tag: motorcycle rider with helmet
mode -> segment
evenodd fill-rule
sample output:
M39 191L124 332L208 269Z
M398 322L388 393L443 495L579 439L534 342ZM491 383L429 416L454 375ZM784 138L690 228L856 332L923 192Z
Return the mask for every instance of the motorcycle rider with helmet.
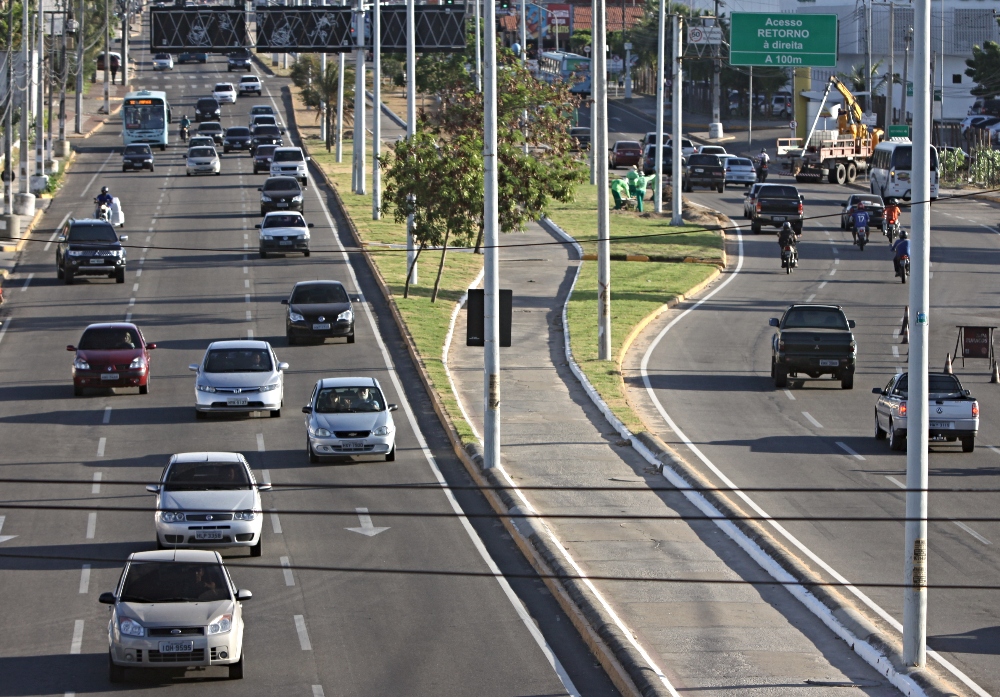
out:
M894 258L893 260L895 272L897 276L900 274L900 266L902 257L909 257L910 251L910 243L907 232L904 230L900 232L899 238L892 243L891 248L894 253Z
M900 209L895 199L893 198L887 199L884 211L884 216L885 232L890 225L898 225L900 214Z
M858 231L863 228L867 240L870 216L866 209L863 201L858 203L852 215L852 224L853 222L852 233L855 245L858 240Z
M785 247L792 247L791 263L797 260L797 237L790 223L785 222L780 230L778 238L778 242L780 253L784 252Z
M180 137L183 142L187 141L189 134L190 125L190 121L185 113L181 118L179 124L180 133Z
M95 217L99 218L101 217L100 212L101 206L107 206L110 213L114 197L109 192L109 188L105 186L101 188L101 193L93 200L97 207L95 210Z

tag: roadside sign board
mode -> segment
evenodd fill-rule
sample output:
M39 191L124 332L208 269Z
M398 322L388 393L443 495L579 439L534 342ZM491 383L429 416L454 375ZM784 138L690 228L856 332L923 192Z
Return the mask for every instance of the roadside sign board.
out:
M967 326L962 327L963 341L963 358L989 358L991 345L991 332L994 327L980 327Z
M733 12L731 16L730 65L797 67L836 67L838 43L838 17L834 14L755 13Z
M887 136L890 138L896 137L905 138L910 138L910 127L907 125L889 125L887 131Z
M698 45L720 45L723 40L723 35L721 27L692 27L688 29L688 43Z

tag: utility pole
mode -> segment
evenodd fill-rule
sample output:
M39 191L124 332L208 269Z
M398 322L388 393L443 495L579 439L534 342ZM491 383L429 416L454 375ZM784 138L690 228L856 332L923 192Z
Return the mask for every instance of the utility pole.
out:
M894 67L895 45L894 3L890 1L889 6L889 45L888 49L889 71L889 80L887 92L885 121L886 127L886 131L888 131L888 126L893 124L894 118L893 108L894 94Z
M927 496L928 476L928 370L930 225L930 111L933 86L929 75L931 11L931 0L914 0L914 85L913 152L911 222L911 280L909 295L911 325L909 334L908 383L906 508L904 567L903 661L906 666L924 666L926 659L928 508Z
M753 84L753 67L752 64L749 68L749 97L748 120L748 136L747 145L750 146L752 142L752 124L755 100L754 101Z
M609 182L608 177L607 88L606 13L605 0L596 0L598 9L594 16L594 30L592 34L594 43L593 58L597 80L592 86L594 101L592 109L592 146L597 182L598 331L598 359L611 360L610 242L609 237L610 219L608 197Z
M47 77L48 88L47 111L48 126L47 127L47 140L45 146L48 156L45 161L47 163L55 159L53 147L53 129L54 125L53 114L53 87L55 75L55 64L54 60L55 52L55 12L50 13L49 55ZM65 32L65 17L63 20L63 29Z
M407 21L406 25L407 39L407 135L410 140L416 135L416 50L415 27L415 0L407 0ZM411 214L407 220L407 233L406 237L407 261L411 285L417 286L419 279L417 257L417 250L413 237L414 219ZM490 34L489 27L495 24L495 9L491 0L490 7L490 20L483 24L487 27L486 40L495 42L495 27ZM492 47L494 97L495 98L496 73L495 46L486 45L487 57ZM494 122L496 117L496 109L494 101ZM496 148L496 143L494 134L494 153ZM487 70L491 69L486 65Z
M372 212L373 220L380 220L381 196L381 176L379 159L381 148L381 40L380 8L381 0L373 0L372 15L373 63L373 117L372 128L373 132L372 189Z
M526 23L526 0L521 0L521 22L520 26L521 36L521 43L520 56L522 68L526 65L527 44ZM522 120L524 136L523 152L526 156L528 154L527 131L527 122L528 118L527 109L522 112ZM538 45L541 46L541 21L539 21L538 36Z
M591 15L592 19L592 36L590 57L591 63L591 88L590 103L591 107L590 114L591 117L590 122L591 133L593 133L594 127L593 119L594 109L594 91L597 80L596 61L596 44L594 40L595 30L594 17L596 17L598 4L598 0L591 0L592 7L592 11ZM590 173L590 185L596 185L597 181L593 141L588 153Z
M86 0L80 0L79 7L79 12L78 27L76 39L77 58L76 65L77 69L75 91L75 115L74 132L82 135L83 113L84 58L85 1Z
M110 19L109 6L110 0L105 0L105 40L104 63L104 90L103 94L104 100L104 115L110 115L110 94L109 90L110 82L110 64L111 60L110 49Z
M356 14L356 35L357 41L356 64L356 75L353 140L356 183L355 193L361 195L366 194L365 169L366 160L365 97L365 21L364 0L358 0Z
M123 78L122 84L125 92L128 93L130 84L129 75L129 53L130 31L130 18L131 14L130 10L131 0L125 0L124 3L121 32L122 32L121 42L122 46L122 64L121 66Z
M71 25L76 21L72 16L72 9L71 0L67 0L61 43L60 80L59 111L59 127L56 151L60 158L66 158L69 154L69 144L66 138L66 84L68 75L67 60L67 35ZM74 26L79 27L76 23Z
M13 123L13 105L14 79L13 63L14 57L13 41L14 3L9 1L8 5L6 67L6 92L4 100L5 113L3 182L4 188L4 218L6 225L6 237L12 238L20 234L20 224L19 217L13 213L13 176L14 169L12 165Z
M913 27L909 27L904 44L904 63L903 70L902 101L900 120L903 125L907 124L907 101L908 79L908 68L910 47L914 37Z
M941 62L939 74L940 86L940 111L939 118L943 123L944 117L944 84L945 62L945 41L944 43L945 29L944 19L945 13L945 7L944 0L942 0L940 10L941 14L940 19L940 54Z
M480 9L482 0L473 0L475 9L474 13L475 19L475 49L476 57L475 70L476 76L475 85L476 93L482 93L482 79L481 40L480 36L481 28Z
M626 34L626 0L622 0L622 38L625 51L624 78L624 97L627 101L632 99L632 90L631 69L630 65L631 61L631 43L627 41Z
M713 90L712 123L721 123L721 64L720 47L714 44L711 49L713 53ZM714 21L714 26L721 29L721 23L719 17L719 12L720 0L715 0Z
M683 45L681 39L681 33L683 28L682 17L676 13L673 17L672 74L672 87L673 91L672 108L672 210L671 225L678 226L683 225L682 212L682 175L681 164L682 146L681 133L682 111L682 88L683 72L682 67Z
M30 85L31 65L29 53L30 39L29 23L30 5L30 0L24 0L22 15L22 59L23 67L22 104L20 118L20 145L19 149L20 171L21 175L19 187L19 194L30 194L30 167L28 154L30 109Z
M336 162L341 164L342 160L343 129L344 76L346 61L344 52L339 52L338 83L337 113L336 118ZM341 0L341 5L346 4L346 0Z
M667 57L665 49L665 42L666 0L660 0L658 18L657 71L657 92L655 158L655 176L654 191L655 213L663 213L663 164L664 132L663 123L664 119L665 77L665 61Z
M36 122L35 129L36 143L35 147L36 175L42 178L45 174L45 160L44 156L45 144L45 117L44 104L45 86L44 59L45 55L44 28L44 17L41 0L39 0L39 8L37 14L37 55L38 65ZM40 186L39 194L44 187Z
M865 78L868 92L868 96L865 102L867 106L866 112L870 113L874 111L872 73L872 0L869 0L865 5L866 15L866 73Z
M498 245L499 221L498 184L497 91L497 70L495 0L485 0L484 47L484 243L484 441L483 463L485 469L492 469L500 465L500 435L499 334L499 290Z

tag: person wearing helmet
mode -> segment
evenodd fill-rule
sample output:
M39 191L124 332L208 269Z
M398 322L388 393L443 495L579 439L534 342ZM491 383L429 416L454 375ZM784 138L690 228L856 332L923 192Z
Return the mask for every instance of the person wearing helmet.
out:
M895 272L898 275L900 271L900 262L903 256L909 256L910 252L910 244L907 231L901 231L898 239L893 242L891 248L894 254L893 260Z
M886 199L886 204L884 212L884 231L888 229L889 226L899 224L900 209L895 199L893 198Z
M758 161L757 174L759 182L762 183L766 181L768 171L769 157L765 148L762 148Z
M100 210L102 206L107 206L110 211L114 197L110 194L108 186L103 186L101 192L94 200L96 206L95 213L95 218L101 217Z
M858 231L863 229L867 238L869 230L868 230L870 218L870 214L866 211L864 202L860 201L852 214L852 235L855 243L857 243L858 235Z
M785 222L780 230L778 238L779 254L783 252L784 248L789 246L793 248L793 259L797 258L797 237L790 223Z

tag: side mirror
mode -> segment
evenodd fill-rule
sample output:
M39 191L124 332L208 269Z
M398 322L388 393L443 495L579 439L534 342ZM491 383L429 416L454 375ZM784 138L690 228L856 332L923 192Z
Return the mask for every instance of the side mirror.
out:
M263 190L262 187L257 187L258 192L259 191L262 191Z
M307 162L311 161L311 157L305 157L305 161Z
M197 364L189 364L188 369L196 373L199 369L199 365Z
M150 485L146 485L146 490L151 493L155 493L158 494L160 490L160 489L159 485L153 484L148 484Z
M57 241L60 242L65 242L66 240L66 236L61 234L57 237Z
M778 318L770 318L769 321L769 326L775 327L779 327L779 322Z
M396 404L389 404L388 407L388 411L392 412L398 410L398 405Z
M302 407L302 413L307 414L311 414L313 411L312 407L307 405Z
M102 604L112 605L116 603L116 597L113 593L109 592L103 592L99 597L99 602Z
M71 345L66 346L66 350L72 352L76 352L76 347Z
M283 298L280 302L284 305L288 305L288 300L287 298Z
M257 487L259 491L271 491L272 489L272 485L270 484L258 484Z
M158 347L156 343L150 343L146 345L147 350L154 350Z
M853 320L848 320L849 329L850 328L852 329L856 327L856 322Z
M119 237L120 242L123 242L128 241L129 237L128 235L123 235Z
M280 371L284 371L289 369L289 364L286 362L282 362L278 363L278 370Z
M249 600L253 598L252 592L246 589L238 589L236 595L236 600L241 602Z
M255 229L261 229L261 224L255 224Z
M883 390L882 388L874 387L876 388L872 388L872 394L880 395L884 394Z
M307 227L309 228L313 228L314 226L314 224L312 223L308 223Z
M971 391L966 389L967 390L963 390L963 394L966 396L971 396Z

